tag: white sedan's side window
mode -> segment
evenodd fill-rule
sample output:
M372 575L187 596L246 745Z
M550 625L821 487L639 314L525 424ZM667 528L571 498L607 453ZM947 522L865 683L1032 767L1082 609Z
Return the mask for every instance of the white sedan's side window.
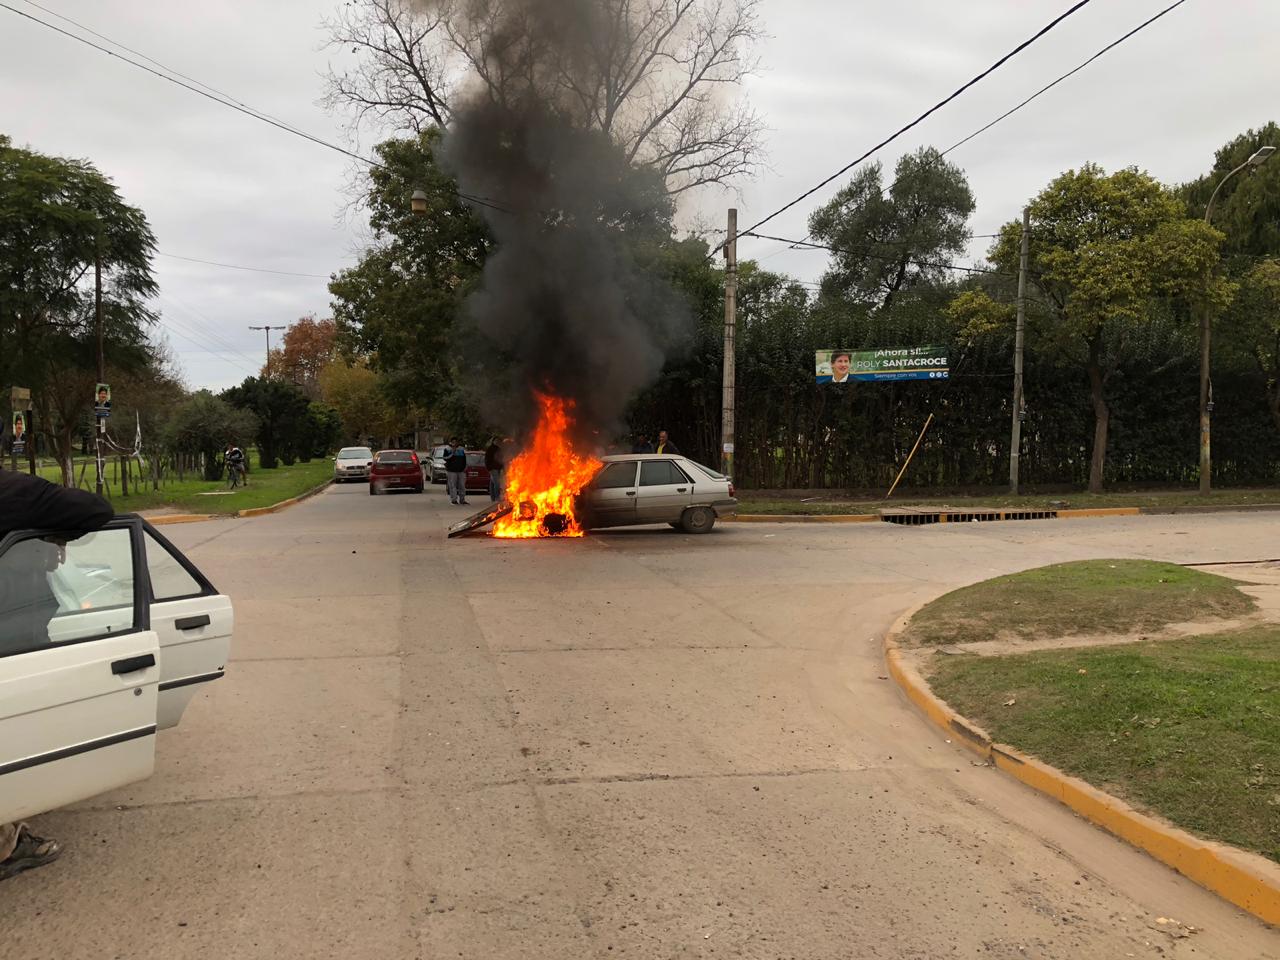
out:
M145 537L147 561L150 580L155 601L160 602L203 595L204 588L182 565L175 556L148 532Z
M19 541L0 556L0 657L40 649L49 645L94 639L135 629L134 576L130 531L126 528L97 531L65 544L49 539L33 538Z

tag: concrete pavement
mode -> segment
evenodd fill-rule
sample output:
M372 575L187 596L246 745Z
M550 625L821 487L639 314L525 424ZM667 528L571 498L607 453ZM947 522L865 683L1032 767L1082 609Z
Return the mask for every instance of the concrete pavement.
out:
M165 529L236 603L237 629L227 676L192 705L179 729L162 734L153 778L38 821L69 848L60 863L0 885L0 954L7 958L524 958L561 957L936 958L1280 958L1280 935L972 758L917 717L885 675L879 638L908 606L955 586L1049 561L1128 555L1197 562L1275 557L1280 516L1221 515L931 527L726 525L701 538L661 528L614 531L579 541L444 540L443 527L462 514L440 492L371 498L362 485L334 488L284 514ZM1173 917L1202 931L1179 939L1157 917Z

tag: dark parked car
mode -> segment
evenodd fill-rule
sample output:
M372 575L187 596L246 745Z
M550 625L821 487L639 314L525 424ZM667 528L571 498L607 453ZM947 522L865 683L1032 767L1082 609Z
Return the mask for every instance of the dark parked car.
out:
M490 473L485 464L485 453L481 451L467 451L467 467L465 473L465 488L467 492L483 492L487 493L489 489Z
M377 495L391 489L405 489L420 493L424 492L425 486L424 476L421 464L416 453L410 449L380 451L374 456L369 472L369 491L371 495Z

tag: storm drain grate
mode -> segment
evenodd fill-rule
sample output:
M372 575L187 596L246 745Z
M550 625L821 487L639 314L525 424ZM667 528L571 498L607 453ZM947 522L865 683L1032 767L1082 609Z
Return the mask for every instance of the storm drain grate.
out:
M885 522L903 525L921 525L943 523L989 522L1011 520L1032 520L1055 519L1059 516L1056 510L1011 509L963 510L944 508L904 508L888 508L879 512L880 519Z

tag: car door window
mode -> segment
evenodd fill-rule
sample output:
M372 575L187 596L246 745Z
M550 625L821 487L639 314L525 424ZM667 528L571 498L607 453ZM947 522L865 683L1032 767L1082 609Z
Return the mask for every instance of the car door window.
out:
M597 476L592 485L597 489L608 489L630 487L635 485L636 473L636 462L616 462L608 465Z
M97 531L65 544L50 538L33 537L15 542L0 557L0 656L19 654L53 645L92 640L140 629L134 604L134 572L131 533L126 527Z
M163 602L203 595L209 591L182 563L174 553L148 530L145 537L147 564L154 602Z
M639 486L653 486L683 484L688 482L687 478L672 461L662 460L655 461L645 461L641 463Z

